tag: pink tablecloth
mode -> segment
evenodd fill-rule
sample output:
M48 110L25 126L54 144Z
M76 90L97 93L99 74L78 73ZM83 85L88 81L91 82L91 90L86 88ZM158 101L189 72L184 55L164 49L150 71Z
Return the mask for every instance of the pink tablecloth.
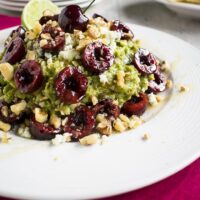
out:
M189 166L183 170L172 176L160 182L142 189L117 196L104 199L107 200L200 200L200 159L199 159L193 163ZM0 30L9 27L20 24L20 20L19 18L11 17L0 15ZM0 200L9 200L6 198L0 197Z

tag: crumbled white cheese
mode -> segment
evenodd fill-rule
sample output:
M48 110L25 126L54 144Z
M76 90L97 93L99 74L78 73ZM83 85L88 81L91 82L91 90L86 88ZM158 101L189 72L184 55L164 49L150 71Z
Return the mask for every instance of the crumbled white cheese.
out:
M100 75L99 74L100 82L104 84L108 82L107 75L106 77L105 73L104 73Z
M79 55L78 51L77 51L73 49L65 51L60 51L59 56L65 60L71 61L78 55Z
M69 45L73 44L73 41L71 35L68 33L66 33L65 36L65 45Z
M64 51L70 50L74 47L71 45L67 45L64 47Z
M70 142L71 140L71 134L69 133L64 133L63 135L59 134L56 135L54 139L51 140L53 145L57 145L62 144L66 142Z
M51 140L53 145L58 145L64 143L65 143L65 137L64 139L63 135L59 134L57 134L54 139Z
M22 137L30 139L31 137L31 135L28 127L26 127L22 126L18 128L17 134Z
M50 53L45 52L45 54L44 54L47 59L48 59L52 58L52 54Z
M148 97L150 105L154 106L155 105L158 103L157 100L156 95L152 94L154 93L149 93L151 94L148 94Z

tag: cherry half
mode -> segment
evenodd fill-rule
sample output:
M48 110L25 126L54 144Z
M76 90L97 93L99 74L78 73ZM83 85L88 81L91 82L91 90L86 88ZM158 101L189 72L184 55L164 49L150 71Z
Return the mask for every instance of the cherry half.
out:
M62 133L61 129L56 129L51 125L50 125L47 123L41 123L36 121L34 116L32 116L30 120L30 133L33 138L40 140L50 140L54 138L56 134L58 134Z
M64 8L59 15L58 20L58 22L60 26L64 31L69 33L73 33L75 29L77 30L86 31L89 20L82 12L81 8L77 5L69 5Z
M122 23L118 20L114 20L116 21L113 21L111 26L110 29L110 30L115 31L117 31L121 33L121 39L128 40L133 38L134 36L133 32L129 29L129 27Z
M25 116L25 113L21 113L20 115L17 115L11 111L9 107L10 107L11 104L9 104L4 101L0 101L0 120L1 120L6 123L12 124L16 124L22 122ZM5 106L6 108L7 106L7 115L5 115L3 110Z
M141 93L139 97L135 96L134 95L131 99L124 103L124 105L122 107L121 112L124 113L129 116L136 115L140 116L145 112L148 102L148 98L146 94L145 93Z
M144 74L151 74L155 72L157 68L157 62L155 58L152 53L151 54L148 50L140 48L135 54L134 56L133 63L135 67L136 67L138 71Z
M14 78L17 88L23 93L30 93L35 91L41 87L43 81L43 77L42 72L41 65L37 62L33 60L27 60L23 62L19 68L15 71Z
M150 81L149 83L148 92L154 92L152 93L156 94L160 92L163 92L166 88L166 81L167 83L165 75L162 72L161 74L160 67L158 66L156 71L154 73L154 77L155 79Z
M64 127L64 131L70 133L72 133L72 137L75 139L78 139L88 135L91 133L95 125L95 117L94 113L89 107L85 106L80 106L78 107L77 107L74 113L70 115L67 122Z
M92 110L93 110L93 111L96 115L100 113L106 113L108 118L113 118L111 117L117 118L120 114L120 110L119 106L115 105L111 99L106 99L104 100L103 100L98 103L94 106Z
M114 62L114 56L111 51L109 47L105 45L100 42L93 42L86 46L83 53L82 58L83 65L86 69L94 74L100 74L107 70Z
M16 37L20 37L23 41L25 37L26 30L23 26L19 26L19 27L11 32L5 43L5 48L7 48L10 42L16 38Z
M57 95L60 100L61 101L65 103L71 104L79 102L84 96L86 92L88 83L87 77L75 67L66 67L59 73L55 82L55 87Z
M3 59L4 62L7 62L11 64L15 64L20 61L21 61L23 57L24 57L26 52L24 44L24 42L21 37L16 37L15 39L10 42L4 54Z

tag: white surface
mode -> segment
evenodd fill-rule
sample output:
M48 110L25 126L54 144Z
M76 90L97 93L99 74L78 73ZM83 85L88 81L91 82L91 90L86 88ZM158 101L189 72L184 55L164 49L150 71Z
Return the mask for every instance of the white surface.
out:
M0 195L18 198L33 199L84 199L102 197L121 193L136 189L150 184L162 179L178 171L190 163L200 155L200 129L199 118L200 109L199 105L200 99L200 81L199 77L200 71L200 51L190 45L179 39L164 33L151 29L134 25L130 25L136 36L142 40L143 45L163 59L167 59L172 64L177 64L172 69L172 74L175 85L184 85L190 88L189 92L180 94L175 87L168 101L166 101L163 108L159 113L137 129L126 133L110 137L106 144L89 147L82 147L77 144L66 144L56 147L50 146L48 142L31 141L13 136L12 143L8 145L0 145L0 169L1 173L0 184ZM10 30L0 32L0 41L6 38ZM151 136L147 142L141 139L145 132ZM58 160L53 160L56 156Z
M175 12L179 14L188 16L198 18L200 19L200 5L185 3L175 2L168 0L155 0L157 1L164 4L165 5L170 9Z

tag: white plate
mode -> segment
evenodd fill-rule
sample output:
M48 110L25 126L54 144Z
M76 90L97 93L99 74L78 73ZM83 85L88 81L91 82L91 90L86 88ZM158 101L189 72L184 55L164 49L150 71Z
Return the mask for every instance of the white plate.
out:
M72 4L86 3L86 1L89 5L90 1L88 0L69 0L67 1L60 1L54 2L55 4L59 6L63 6L71 4ZM27 2L17 2L4 0L0 0L0 3L4 4L4 5L13 7L15 6L19 7L23 7L25 6Z
M7 2L3 0L0 0L0 8L1 8L12 11L16 11L20 12L24 10L23 9L25 5L26 4L20 3ZM85 0L77 0L75 1L71 0L73 1L61 2L55 2L56 5L60 7L60 9L61 9L68 5L75 4L79 5L82 8L84 8L88 6L90 2L91 1ZM95 5L101 1L103 0L96 0L93 5Z
M173 2L169 0L155 0L158 2L162 3L171 10L177 13L177 14L184 15L189 17L200 18L200 5L186 3L174 2Z
M104 197L123 193L143 187L158 181L178 171L189 164L200 156L200 108L199 104L200 100L200 81L199 77L200 71L200 51L180 39L156 30L136 25L129 24L136 36L142 40L142 45L149 49L162 59L166 59L173 65L172 70L172 76L174 81L174 85L184 85L190 88L189 92L183 93L179 93L176 87L173 88L172 93L167 101L164 101L162 108L159 113L151 118L140 127L122 134L118 134L109 138L106 144L87 147L83 147L78 144L66 144L55 147L49 145L49 142L31 141L12 135L11 143L6 145L0 144L0 169L1 173L0 184L0 195L14 198L25 199L53 199L83 199ZM0 32L0 40L2 44L12 29L8 29ZM151 136L147 142L141 139L145 132Z

